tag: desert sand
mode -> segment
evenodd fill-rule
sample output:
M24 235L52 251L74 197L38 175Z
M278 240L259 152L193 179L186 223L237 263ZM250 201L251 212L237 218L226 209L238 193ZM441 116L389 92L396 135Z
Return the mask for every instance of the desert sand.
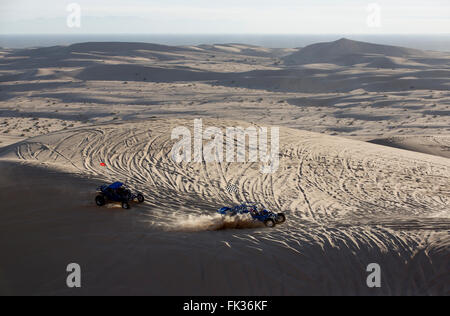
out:
M450 54L342 40L295 49L272 49L241 44L225 44L176 47L142 43L83 43L67 46L13 50L3 49L0 55L0 237L0 294L65 295L318 295L439 295L450 293L450 115ZM193 120L200 118L205 126L280 127L280 166L274 174L261 174L259 162L176 163L169 157L173 144L170 132L179 125L193 129ZM262 202L271 210L286 212L287 222L271 230L246 217L224 218L215 213L216 209L246 201ZM94 203L96 186L118 180L145 194L146 202L127 211L114 204L100 209ZM72 262L80 263L83 273L82 289L67 289L65 266ZM382 288L368 288L366 266L378 262L382 272ZM238 191L225 190L231 183Z

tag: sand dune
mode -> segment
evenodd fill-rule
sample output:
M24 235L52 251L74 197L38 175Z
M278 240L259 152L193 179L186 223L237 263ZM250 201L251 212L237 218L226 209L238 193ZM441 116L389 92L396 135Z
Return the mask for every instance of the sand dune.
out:
M83 43L70 46L4 51L0 60L0 199L0 252L9 254L0 263L0 294L71 294L65 287L64 264L78 260L87 269L82 294L272 295L325 294L412 295L449 294L449 288L450 168L448 136L450 130L449 55L343 40L294 50L270 49L242 44L224 44L177 47L140 43ZM262 175L259 163L174 163L168 156L175 141L170 139L170 130L180 125L192 128L194 118L202 118L205 126L280 126L280 166L276 174ZM95 187L117 179L145 193L147 202L126 212L119 207L98 208L94 205ZM219 207L246 201L262 202L270 209L287 212L288 222L270 230L246 217L224 218L215 213ZM381 264L383 287L377 290L366 287L366 266L373 262ZM232 183L238 190L231 193L225 188ZM37 265L29 269L30 257Z
M398 136L385 139L377 139L370 141L373 143L392 147L434 155L443 157L450 158L450 138L443 136Z
M150 67L145 67L137 65L99 65L97 66L87 67L83 70L74 72L74 78L85 80L107 80L142 81L163 82L186 81L192 80L195 81L201 81L215 78L213 73L204 73L187 69L173 69Z
M272 200L270 206L292 211L301 218L315 219L321 217L331 219L329 215L320 213L325 211L338 218L360 214L367 216L367 211L377 216L396 208L396 214L407 213L433 216L434 212L441 212L449 202L445 196L440 196L446 189L449 163L447 159L337 138L287 129L282 129L281 158L281 169L275 178L261 175L256 164L194 165L177 165L169 159L171 149L176 141L170 141L170 130L179 125L192 127L192 121L174 120L154 120L147 122L107 125L51 134L30 139L2 150L1 157L55 164L94 177L104 174L109 182L119 177L133 185L149 185L155 188L145 193L159 197L166 196L167 192L174 191L172 195L167 197L166 202L194 200L200 195L206 205L209 200L213 209L223 203L234 203L244 200ZM208 120L205 124L224 128L228 126L249 126L244 122ZM229 183L238 183L242 192L235 196L220 191ZM391 196L398 186L399 178L403 186L411 188L411 192L402 191L396 196ZM347 205L346 198L354 195L356 199ZM303 193L306 189L298 185L302 182L311 192ZM100 161L109 164L107 169L100 166ZM291 190L281 189L287 183ZM423 196L426 191L430 198ZM158 194L152 190L163 191ZM429 184L423 179L429 179Z
M396 57L417 56L423 57L427 55L425 52L418 50L393 46L374 44L350 40L343 38L334 42L313 44L306 47L297 52L285 57L284 59L287 64L303 64L329 62L333 62L340 57L351 55L376 55ZM350 62L349 62L346 64L355 64Z
M199 232L198 239L211 238L207 231L233 229L223 235L225 248L218 261L228 267L242 264L246 267L263 265L241 279L249 288L247 293L268 294L354 293L364 288L363 278L349 271L364 271L361 265L375 260L383 266L389 276L379 294L406 294L410 291L423 294L443 293L448 283L440 283L428 287L438 266L444 269L446 263L442 251L448 243L448 220L450 160L351 140L289 129L281 129L280 169L274 175L261 175L258 163L194 164L175 164L169 157L173 143L168 132L177 125L190 126L193 122L182 120L154 120L147 122L96 126L41 136L4 148L0 153L2 160L32 162L93 179L98 183L119 180L126 181L130 186L144 191L148 202L132 216L141 226L163 235L173 232ZM219 206L237 203L246 200L261 201L272 209L285 211L289 219L285 226L275 230L253 227L244 220L225 222L214 213ZM275 276L281 273L284 287L276 280L264 283L272 289L252 287L253 273L262 273L271 266ZM208 120L203 124L221 127L232 126L247 126L245 122ZM221 268L205 267L208 278L214 278L221 284L225 275ZM262 255L252 258L234 253L249 246ZM420 268L420 282L413 281L418 275L405 273L417 264ZM235 183L240 191L230 194L224 189L228 183ZM191 245L187 248L194 253L203 251L204 244ZM213 293L231 294L226 287L217 287ZM91 207L93 199L76 203ZM280 271L271 258L281 263L283 267ZM157 262L168 260L162 254ZM357 259L353 254L355 248L359 249ZM348 285L348 278L352 279L355 285ZM107 167L101 167L99 162L105 162ZM232 230L237 228L245 229L241 232ZM233 280L231 288L238 288ZM333 256L344 258L334 261ZM186 293L181 290L173 293ZM338 276L333 271L340 271Z
M204 206L209 204L212 210L224 203L237 203L243 200L255 200L270 201L269 207L290 211L296 216L310 220L323 218L329 220L334 219L366 217L370 214L380 216L395 210L395 214L435 216L450 203L445 194L447 188L449 163L447 159L337 138L288 129L281 129L281 167L276 176L263 176L255 163L177 165L169 159L171 149L175 143L168 132L178 125L192 128L193 122L180 120L153 120L148 122L107 125L51 134L34 138L2 150L1 157L48 163L94 177L103 175L108 182L118 178L136 186L142 185L152 187L147 193L151 199L157 199L155 206L161 203L164 196L167 206L196 201L201 197L202 203L200 207L192 207L191 211L204 212ZM224 128L228 126L249 126L244 122L208 120L203 123ZM229 183L238 183L241 192L235 196L227 193L222 190ZM399 190L399 182L409 190ZM108 163L106 169L100 166L100 162Z
M267 48L252 45L236 44L218 44L214 45L200 45L196 47L209 51L224 52L243 55L247 56L262 57L282 57L290 54L297 51L297 49Z
M139 53L141 51L151 51L167 53L192 51L190 50L192 49L180 47L146 43L137 43L133 42L129 43L109 42L88 42L84 43L80 43L67 46L41 47L43 48L23 49L18 50L15 54L17 56L37 56L56 57L65 55L78 53L82 54L91 53L116 54L124 55L125 54Z

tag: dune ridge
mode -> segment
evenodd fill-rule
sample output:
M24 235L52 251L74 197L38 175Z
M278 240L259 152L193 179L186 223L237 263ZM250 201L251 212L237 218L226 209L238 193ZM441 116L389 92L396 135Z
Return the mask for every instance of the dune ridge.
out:
M428 56L431 54L420 50L413 49L394 46L375 44L351 40L344 38L339 39L339 40L332 42L312 44L300 50L289 55L284 58L286 63L293 64L319 63L324 62L330 63L343 56L371 55L375 55L395 57L405 57L410 56L423 57Z
M224 44L175 47L142 43L79 43L71 46L2 51L0 59L0 198L2 202L0 248L7 255L0 264L0 293L69 294L60 267L78 258L86 268L85 283L80 294L201 295L432 295L449 293L450 202L448 144L450 97L448 90L450 57L445 53L428 52L342 40L293 50L271 49L241 44ZM170 139L170 130L179 125L192 129L194 119L202 118L205 126L255 126L280 126L280 167L275 174L261 175L259 163L175 163L168 157L175 141ZM246 217L224 218L215 213L218 208L247 201L262 202L271 210L286 212L288 221L275 229L268 229ZM145 194L147 201L126 212L114 205L99 209L94 203L96 186L118 180ZM373 290L366 286L367 264L377 262L382 268L382 288ZM29 269L30 258L37 258L34 269ZM230 184L237 190L226 190Z
M152 227L163 234L186 233L204 234L210 231L229 231L222 244L232 252L249 247L266 256L258 256L258 272L262 261L265 270L274 264L271 258L283 263L282 273L286 288L268 291L249 287L250 293L353 293L357 291L365 294L361 263L375 259L387 270L386 285L379 294L422 293L429 294L444 293L448 283L441 281L423 290L437 269L444 269L450 223L448 219L450 163L449 159L355 141L285 128L281 129L280 169L275 175L261 175L257 163L195 164L176 164L168 157L173 143L168 132L175 126L191 126L192 120L154 120L149 121L82 128L36 137L2 149L0 155L2 160L27 162L42 165L93 179L99 183L120 180L145 193L148 202L133 217L144 227ZM214 213L217 208L245 200L260 201L272 209L286 212L289 221L281 228L273 230L264 228L245 218L225 219ZM237 121L207 120L203 124L223 127L249 124ZM236 254L234 259L222 257L231 266L253 262L250 257ZM204 249L203 243L184 246L195 253ZM403 259L407 267L418 266L413 274L401 272ZM238 184L239 192L229 192L224 189L228 183ZM348 287L345 278L353 279L358 285ZM413 280L420 272L420 291ZM225 288L216 289L213 293L229 293ZM362 274L352 275L352 269L360 270ZM249 282L253 278L252 273L243 278ZM101 167L99 162L106 162L107 168ZM352 255L357 248L358 260ZM271 284L276 287L279 281L273 280ZM300 277L305 272L311 277ZM207 234L208 239L219 241Z

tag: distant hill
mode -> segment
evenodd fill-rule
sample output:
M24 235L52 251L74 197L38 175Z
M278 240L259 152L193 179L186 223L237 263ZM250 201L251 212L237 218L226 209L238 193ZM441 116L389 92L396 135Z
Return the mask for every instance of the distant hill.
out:
M76 52L87 52L91 51L108 52L115 52L132 51L141 50L158 51L165 52L188 51L193 51L187 48L174 46L163 45L150 43L128 42L87 42L83 43L73 44L67 47L69 51Z
M66 46L61 46L43 47L28 49L20 49L15 52L15 55L20 56L43 56L55 58L66 58L74 53L98 53L106 55L119 54L122 56L140 55L140 52L147 51L164 54L168 53L191 52L194 50L184 47L171 46L147 43L123 42L86 42L84 43L79 43Z
M310 45L298 51L283 58L284 62L289 65L301 64L324 63L336 63L342 65L350 65L361 62L369 62L368 58L375 55L382 56L397 57L420 56L427 56L426 52L419 50L407 48L392 46L375 44L350 40L344 38L333 42L319 43Z

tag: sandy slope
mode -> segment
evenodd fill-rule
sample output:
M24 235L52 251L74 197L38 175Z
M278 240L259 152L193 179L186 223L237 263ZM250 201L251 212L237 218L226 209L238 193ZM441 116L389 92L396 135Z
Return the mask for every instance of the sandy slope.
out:
M79 260L86 269L85 286L79 294L210 294L214 295L333 294L449 294L449 259L450 201L448 143L450 128L450 55L342 40L294 50L270 49L240 44L225 44L178 47L140 43L83 43L69 46L3 51L0 57L0 197L3 206L0 215L0 251L8 255L0 264L0 294L75 294L64 287L65 264ZM242 125L281 126L280 168L274 175L261 175L258 163L204 164L174 164L167 156L174 142L170 138L170 130L177 125L192 127L194 118L204 118L204 125L223 127ZM271 231L244 218L226 221L214 213L217 208L246 200L261 201L272 209L286 211L289 222ZM148 202L126 213L115 207L99 209L92 202L97 184L119 179L144 192ZM368 289L365 282L367 264L377 261L383 270L382 289ZM233 183L239 190L232 194L224 188Z
M98 126L40 136L3 150L2 158L16 158L59 165L63 168L94 176L103 175L109 180L120 178L134 185L149 185L153 190L161 190L158 199L172 190L176 193L166 197L167 202L196 201L200 195L204 203L210 200L213 208L225 202L238 202L244 200L271 200L270 207L291 210L301 218L313 219L317 218L332 219L353 218L360 213L364 216L388 214L395 208L398 215L402 213L432 216L443 211L448 204L447 190L449 161L442 158L386 148L365 143L294 130L282 129L281 137L281 167L275 176L263 176L256 164L197 164L177 165L168 158L175 141L170 140L170 131L177 126L193 127L193 120L156 120L152 121ZM221 127L224 131L227 126L247 126L249 123L217 120L205 120L203 125ZM229 183L237 183L241 192L236 197L222 191ZM101 161L108 164L106 169L100 166Z
M412 57L410 56L422 57L433 55L419 50L407 48L369 43L350 40L343 38L333 42L312 44L304 48L299 51L289 55L284 58L285 61L290 64L305 64L326 62L328 63L338 61L344 64L357 64L355 61L369 55L375 56L392 57Z
M372 143L404 149L428 154L450 158L450 138L445 136L397 136L386 139L377 139L369 141Z
M177 47L140 43L83 43L69 46L5 51L0 57L0 136L5 137L30 137L72 127L95 125L101 123L154 117L167 117L180 116L184 118L204 116L258 122L365 140L415 135L447 135L450 130L449 55L444 53L422 52L400 48L375 47L388 55L375 54L371 44L345 40L322 44L296 51L269 49L239 44L203 45L192 47ZM337 54L339 60L312 61L291 65L282 60L312 49L323 54ZM354 46L359 47L356 55Z
M385 272L384 286L374 294L429 294L446 293L449 284L446 279L436 279L439 274L445 274L448 263L447 252L450 223L448 216L450 200L449 189L450 163L448 159L317 134L289 129L281 129L281 157L279 170L274 175L261 175L258 163L186 164L177 165L168 157L173 144L168 131L179 125L192 127L192 120L156 120L83 128L41 136L3 149L1 155L2 159L36 162L100 181L123 180L133 187L143 190L147 197L146 206L129 215L155 235L149 239L171 236L167 244L159 239L158 247L179 247L194 254L203 253L201 263L205 280L202 286L192 284L184 286L196 293L203 293L212 279L216 285L212 293L227 294L239 288L235 280L226 281L228 273L236 273L243 287L241 293L260 294L308 294L369 293L364 281L365 265L374 261L380 264ZM261 201L272 209L286 211L289 219L285 226L272 230L256 226L249 220L225 221L214 213L219 206L237 203L244 200ZM245 122L206 120L203 125L226 126L246 126ZM187 239L195 238L194 244L185 245L185 240L173 245L173 234L191 232ZM214 241L223 244L223 250L212 259L208 249ZM227 230L214 237L208 232L225 228L246 228L242 231ZM231 182L239 187L238 193L229 193L224 189ZM68 205L78 204L90 208L93 202L67 201ZM256 281L269 271L274 276L273 280ZM162 264L169 258L162 254L152 264ZM147 244L144 248L151 252L155 246ZM145 288L152 293L157 289L151 285ZM172 293L187 293L182 290L166 290ZM243 249L255 249L248 253L242 254ZM106 162L107 168L101 167L99 162ZM162 268L168 276L171 270Z

